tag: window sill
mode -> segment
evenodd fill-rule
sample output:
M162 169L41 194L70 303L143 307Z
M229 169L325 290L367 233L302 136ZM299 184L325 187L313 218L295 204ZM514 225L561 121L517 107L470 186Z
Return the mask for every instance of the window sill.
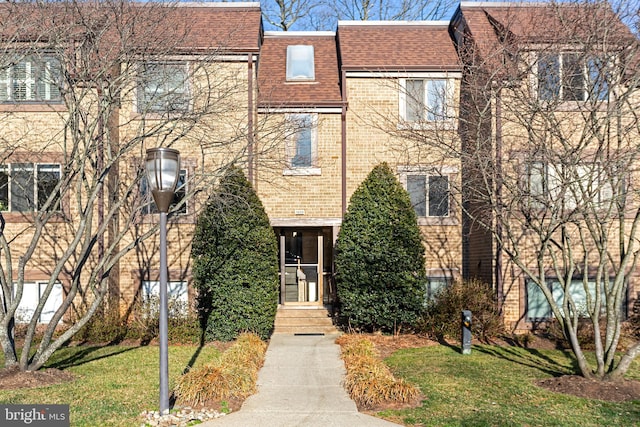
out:
M30 101L28 102L4 102L0 103L0 112L54 112L67 111L66 105L62 102L50 102L52 103Z
M131 120L152 120L156 121L163 120L174 120L182 118L191 113L191 110L186 110L182 111L160 112L147 112L141 113L142 112L133 111L130 115Z
M321 168L313 167L308 168L292 168L283 170L283 176L321 176Z
M455 130L456 122L452 119L448 120L431 121L419 122L411 122L403 121L397 124L397 129L400 130L436 130L434 129L443 130Z
M33 223L36 215L40 214L40 212L35 212L31 211L25 212L14 212L2 211L1 213L7 224L14 223ZM66 221L64 212L60 212L58 213L54 213L47 221L47 223L62 223Z
M547 110L552 110L562 112L572 112L593 111L607 111L608 105L608 100L588 101L563 101L543 100L539 100L539 103Z
M196 224L196 218L193 213L179 214L172 214L170 212L167 219L168 223L181 224ZM136 222L140 224L156 224L160 222L159 213L151 213L149 214L140 214Z
M418 222L417 220L419 226L456 226L460 224L457 218L449 216L450 217L418 217Z

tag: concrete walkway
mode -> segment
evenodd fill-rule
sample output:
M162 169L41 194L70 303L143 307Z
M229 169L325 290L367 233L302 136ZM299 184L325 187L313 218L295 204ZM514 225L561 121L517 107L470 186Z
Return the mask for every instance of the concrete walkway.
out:
M343 361L339 358L339 346L334 342L338 335L316 336L300 336L279 334L272 336L266 354L265 363L258 375L258 392L245 401L240 411L200 424L207 427L293 427L297 426L312 427L366 427L390 427L399 425L357 412L355 403L348 396L341 383L345 372Z

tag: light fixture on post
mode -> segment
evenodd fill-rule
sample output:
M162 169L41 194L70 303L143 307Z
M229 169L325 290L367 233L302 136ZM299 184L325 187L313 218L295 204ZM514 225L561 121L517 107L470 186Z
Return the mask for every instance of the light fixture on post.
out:
M167 293L168 281L167 250L167 213L174 196L180 170L180 153L174 149L160 147L146 150L146 171L148 186L151 190L155 203L160 214L160 271L159 278L160 282L159 335L160 359L160 415L169 413L168 368L168 297Z

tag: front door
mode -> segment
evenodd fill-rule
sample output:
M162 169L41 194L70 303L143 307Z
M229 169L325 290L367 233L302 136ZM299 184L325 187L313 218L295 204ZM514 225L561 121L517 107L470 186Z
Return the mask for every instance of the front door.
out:
M303 228L281 228L280 233L280 259L281 285L280 300L283 305L322 305L325 298L325 280L324 253L325 239L321 229Z

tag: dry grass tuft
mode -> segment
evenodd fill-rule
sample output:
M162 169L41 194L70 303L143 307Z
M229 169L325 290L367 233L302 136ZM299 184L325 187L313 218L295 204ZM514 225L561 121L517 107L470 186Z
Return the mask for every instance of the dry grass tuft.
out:
M209 401L233 399L244 399L255 392L258 372L263 363L267 345L257 335L246 333L240 335L234 344L222 354L220 358L211 363L200 368L188 372L178 379L174 392L177 398L181 403L193 406L199 405Z
M388 368L379 358L376 350L372 342L363 337L355 335L343 335L336 342L341 346L342 358L345 363L347 374L344 381L344 386L351 397L360 408L371 408L384 403L410 403L422 395L418 388L401 379L396 379Z

